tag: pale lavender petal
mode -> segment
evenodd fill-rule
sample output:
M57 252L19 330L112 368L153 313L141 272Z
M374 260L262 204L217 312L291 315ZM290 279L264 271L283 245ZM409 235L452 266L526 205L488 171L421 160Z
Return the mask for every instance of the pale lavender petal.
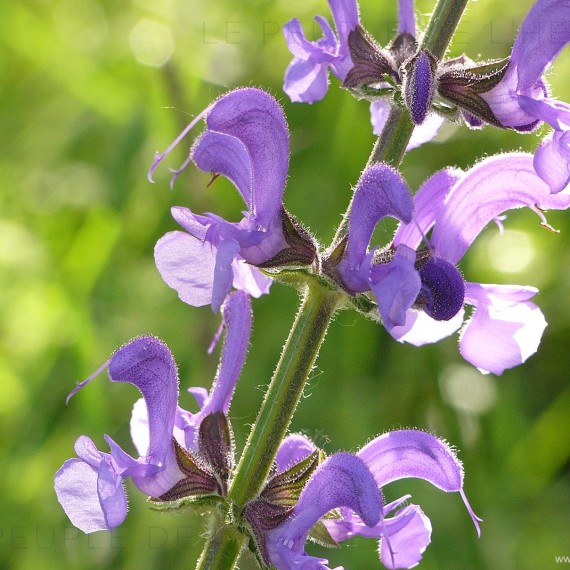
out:
M110 437L106 434L105 439L110 448L113 465L116 470L123 478L130 477L137 488L144 493L153 497L158 497L171 489L178 482L183 479L184 475L179 468L172 443L173 431L168 440L170 448L165 456L164 461L160 462L148 455L137 459L133 458L128 454ZM150 439L150 446L154 442Z
M381 497L373 477L365 464L354 455L346 453L338 453L327 459L313 474L303 490L290 518L280 525L267 533L267 549L271 563L278 568L286 570L290 569L293 562L303 568L303 562L311 560L304 551L304 545L310 529L326 512L339 507L347 507L356 512L368 526L377 525L381 515Z
M552 192L556 193L560 192L566 188L570 182L570 130L565 132L559 131L555 131L543 139L541 143L535 152L534 161L534 166L537 173L549 186Z
M412 248L417 248L433 225L447 195L452 187L464 174L462 170L453 168L447 168L434 174L423 184L415 195L413 201L413 220L407 224L400 224L393 239L393 245L404 244Z
M159 466L164 465L167 455L173 455L172 436L178 397L178 377L176 365L170 350L163 342L154 337L145 336L136 338L114 352L110 360L108 371L111 382L126 382L135 385L143 395L146 403L149 422L149 444L146 459L147 463Z
M464 310L462 310L450 320L446 321L437 321L432 318L422 311L409 310L406 314L406 321L403 326L395 327L390 331L391 336L400 342L406 342L416 346L420 346L437 342L449 336L457 331L463 323Z
M210 394L201 411L203 415L220 411L227 414L236 384L246 357L252 326L252 314L251 303L247 294L241 291L236 291L227 298L222 307L222 314L226 331L226 335L219 366L213 384Z
M355 29L359 22L358 5L356 0L328 0L339 39L340 51L344 52L348 51L348 36L351 31Z
M274 98L264 91L254 88L242 88L233 91L222 97L215 103L206 120L208 129L233 136L241 141L247 150L251 161L252 173L252 214L262 227L266 227L273 219L275 214L281 207L289 160L289 132L282 108Z
M115 493L115 500L108 520L98 496L98 469L79 459L69 459L57 472L54 478L55 490L60 503L73 525L86 533L104 530L111 530L122 523L127 513L126 497L119 476Z
M447 492L461 491L463 479L462 465L450 447L442 440L428 433L415 430L400 430L386 433L372 440L357 453L358 457L363 460L373 474L379 488L398 479L411 477L424 479L440 489Z
M208 397L208 390L203 387L190 387L187 391L193 396L197 403L199 408L202 409L204 406ZM221 327L223 330L223 322Z
M336 47L337 41L327 21L322 18L315 18L321 27L324 37L318 42L311 42L306 37L300 21L296 17L283 25L283 32L289 51L294 55L296 59L307 60L314 57L313 61L319 63L332 61Z
M416 26L414 8L414 0L398 0L398 34L407 33L416 38Z
M218 246L214 271L211 305L214 312L217 312L226 297L231 290L234 276L233 277L232 263L239 253L240 247L236 241L228 239L220 242Z
M519 31L512 50L511 61L518 71L518 90L523 91L531 88L542 75L545 70L560 51L570 40L570 2L566 0L538 0L528 13Z
M98 498L105 516L109 531L117 527L124 521L128 508L126 495L123 487L122 478L116 474L109 462L102 461L99 467L97 486Z
M252 168L251 159L247 149L239 138L223 133L207 130L196 142L192 150L192 158L200 169L222 175L229 179L236 187L250 210L252 206Z
M216 257L216 249L208 242L203 242L185 232L176 231L168 233L157 242L154 252L156 265L164 281L177 292L180 300L193 306L203 306L211 303Z
M480 95L488 104L496 117L504 127L513 127L518 130L527 131L533 130L538 125L538 120L533 116L525 112L521 107L519 101L519 97L516 91L516 76L514 67L510 67L505 76L499 83L499 84L489 91ZM544 88L536 88L527 94L537 97L543 96Z
M412 201L409 189L405 181L396 170L385 164L375 164L364 171L358 181L350 211L350 217L347 248L344 261L348 270L358 269L366 256L369 243L373 232L378 222L387 215L407 223L411 221L412 211Z
M460 352L463 358L484 372L491 372L499 376L506 369L516 366L527 360L537 350L544 330L547 324L541 311L535 304L528 300L538 292L535 288L503 285L485 285L474 283L467 283L466 301L475 306L475 311L471 319L467 324L460 338Z
M487 158L471 169L456 183L448 195L434 225L431 242L434 253L452 263L457 263L464 254L475 238L486 225L507 210L526 206L533 208L550 194L550 189L535 172L532 155L521 153L508 153Z
M326 64L316 63L306 60L294 59L289 65L286 70L283 88L284 92L289 96L292 102L299 102L312 103L323 99L328 89L328 68Z
M175 206L171 208L171 213L174 220L184 229L190 234L199 240L202 241L206 240L209 228L212 221L204 216L197 215L187 208L183 207Z
M277 468L277 472L280 473L309 456L316 448L312 441L301 434L289 434L280 444L275 460Z
M273 280L269 277L265 275L257 268L248 264L242 259L234 259L232 263L233 277L233 288L243 291L254 298L258 298L262 295L268 293Z
M376 298L380 314L385 328L389 331L394 327L404 325L406 321L406 313L414 303L420 291L421 283L420 276L414 266L417 252L402 244L397 250L393 259L388 263L384 264L372 265L370 269L370 286Z
M331 64L331 68L337 78L343 81L350 70L354 66L349 52L348 39L348 35L356 28L359 23L358 5L356 0L328 0L333 16L338 37L338 45L335 58Z
M421 125L415 127L405 151L409 151L422 145L432 140L437 134L446 120L442 117L434 113L430 113ZM386 123L389 113L391 107L390 103L382 99L380 99L371 103L370 109L371 121L374 135L380 136Z
M554 99L543 97L537 99L519 94L518 100L522 109L537 119L548 123L553 129L561 131L570 129L570 107L567 103L558 101Z
M415 567L421 560L423 553L431 541L432 526L430 521L418 505L410 505L399 511L394 517L384 520L388 539L382 538L380 545L380 555L383 565L390 569Z

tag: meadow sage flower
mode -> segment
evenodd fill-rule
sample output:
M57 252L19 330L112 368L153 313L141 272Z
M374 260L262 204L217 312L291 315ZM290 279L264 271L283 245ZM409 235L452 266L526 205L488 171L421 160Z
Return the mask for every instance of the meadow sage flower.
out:
M158 270L167 284L176 290L182 301L194 306L210 304L216 312L233 286L256 297L268 292L272 280L261 273L257 267L270 268L311 264L315 256L315 246L311 237L285 210L282 203L289 162L289 136L287 124L281 107L273 97L261 90L252 88L241 88L220 97L199 116L205 116L206 129L193 146L189 158L175 173L176 177L191 159L201 170L226 176L236 186L248 209L238 223L228 221L213 213L198 215L183 207L174 207L171 214L184 231L169 232L158 241L155 248L155 259ZM158 154L150 174L187 131L196 123L195 119L164 154Z
M262 538L263 544L262 551L267 558L264 562L281 570L288 570L296 567L312 570L328 569L327 560L309 555L305 550L305 543L309 537L323 539L328 532L328 541L332 545L357 535L380 539L380 560L388 568L411 568L417 564L431 539L431 522L417 505L403 505L409 498L409 494L385 505L382 493L383 487L393 481L411 477L424 479L445 492L459 492L479 533L478 519L471 509L463 491L463 472L461 464L450 447L443 441L427 433L414 430L400 430L387 433L374 439L355 454L339 453L332 455L313 472L289 516L276 526L270 525ZM303 446L306 454L310 452L310 443ZM392 517L386 516L397 509Z
M535 288L515 285L483 284L466 281L461 285L457 279L461 274L450 269L458 263L481 231L492 221L500 222L500 217L505 211L526 206L536 212L544 226L548 226L542 210L568 208L570 200L569 194L551 195L549 187L534 172L532 155L523 153L510 153L487 158L466 172L450 169L434 174L420 189L414 198L414 222L401 225L394 236L393 247L407 247L417 249L430 229L433 229L424 249L417 252L416 262L422 282L422 289L414 308L407 309L405 323L389 330L395 338L418 345L437 341L460 327L463 320L462 302L457 307L458 289L464 285L464 303L473 307L473 313L461 331L459 347L463 357L482 371L497 374L522 363L537 350L546 322L541 311L530 299L539 291ZM435 262L446 270L433 280L431 275L422 274L422 269ZM433 311L434 306L443 317L439 318Z
M246 293L236 292L228 297L222 309L227 335L214 384L209 394L202 389L191 389L202 409L194 415L178 406L178 377L176 364L167 346L157 338L146 336L136 338L117 350L96 373L77 386L70 396L87 384L106 368L111 381L132 383L142 392L144 407L136 403L131 422L131 434L140 457L134 459L106 434L105 438L111 453L100 452L88 436L81 436L74 445L78 457L67 460L54 476L55 489L59 501L72 523L85 533L114 529L124 521L127 513L127 500L122 481L129 477L137 488L157 501L174 501L192 496L225 494L233 460L232 440L227 415L234 389L246 355L251 327L251 305Z
M570 41L570 3L566 0L538 0L528 13L518 33L512 49L509 67L502 81L493 89L482 95L503 125L523 132L534 129L541 120L553 127L553 132L543 139L535 154L534 165L539 176L548 183L553 192L558 192L565 188L570 181L570 105L556 100L548 96L544 74L556 56Z
M489 222L496 220L507 210L527 206L538 214L544 225L548 226L541 210L569 208L570 196L566 193L551 195L549 187L535 174L531 154L511 153L487 158L465 173L456 169L447 169L431 176L412 199L406 182L391 166L380 164L367 168L358 182L349 215L348 234L323 261L323 271L351 295L370 291L374 294L384 326L396 339L419 345L437 341L456 331L463 322L465 304L475 309L461 332L460 351L463 357L482 371L498 374L523 362L537 350L546 322L539 308L530 300L537 292L536 288L511 285L487 285L466 281L456 266L476 237ZM374 247L369 250L369 243L376 225L386 214L399 219L401 223L391 244L383 248ZM433 228L430 239L425 236ZM426 246L418 249L423 240Z

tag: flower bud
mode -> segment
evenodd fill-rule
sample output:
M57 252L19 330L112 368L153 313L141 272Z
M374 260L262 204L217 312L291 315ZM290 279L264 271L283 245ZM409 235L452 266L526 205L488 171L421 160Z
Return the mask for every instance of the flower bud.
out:
M437 59L426 49L420 51L406 63L404 67L405 71L403 90L405 103L409 111L414 124L419 125L423 123L430 109L436 90L436 81Z

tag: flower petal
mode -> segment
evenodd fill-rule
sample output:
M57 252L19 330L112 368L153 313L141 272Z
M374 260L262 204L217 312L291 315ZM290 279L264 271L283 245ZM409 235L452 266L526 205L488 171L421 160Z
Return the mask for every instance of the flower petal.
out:
M368 526L372 526L378 523L381 513L381 498L374 479L364 463L355 456L348 453L339 453L330 457L316 470L307 483L293 511L292 516L279 526L267 533L267 550L271 563L279 569L288 570L293 562L301 567L303 562L311 560L304 551L304 544L311 528L326 512L339 507L347 507L356 512Z
M414 8L414 0L398 0L398 34L407 33L416 38L416 26Z
M264 294L268 294L273 281L271 278L265 275L258 269L250 265L243 260L238 258L232 262L233 278L233 288L243 291L254 298L258 298Z
M154 252L156 266L164 281L177 292L180 299L187 304L194 306L202 306L212 303L212 294L216 256L216 249L208 242L203 242L185 232L175 231L166 234L157 242Z
M212 293L212 311L217 312L226 297L231 290L234 279L232 265L238 255L240 248L239 243L231 239L227 239L219 242L217 252L214 273Z
M553 193L557 193L565 189L570 182L570 130L565 132L555 131L543 139L541 143L535 152L534 162L534 166L537 173L549 186Z
M235 137L244 145L250 157L252 188L251 212L262 227L266 227L281 207L289 160L289 136L287 124L281 107L275 99L264 91L254 88L241 88L230 92L222 97L215 103L206 119L207 129Z
M89 533L104 530L111 530L122 523L127 513L127 506L125 493L120 482L121 478L115 479L117 483L115 494L115 500L108 520L104 509L113 502L107 501L105 507L100 503L98 492L98 469L79 459L70 459L64 463L55 475L54 480L55 490L60 503L72 524L84 532Z
M431 242L435 254L454 264L458 262L476 237L488 223L507 210L527 206L533 208L550 194L550 189L537 175L534 169L532 155L523 153L508 153L487 158L471 169L454 185L447 197L434 225Z
M236 291L228 297L222 307L222 314L226 332L220 363L209 396L200 412L204 415L216 412L227 414L236 384L244 363L249 345L252 325L252 314L251 303L247 294L241 291Z
M111 357L108 369L110 379L114 382L126 382L135 385L143 395L147 406L149 425L149 445L147 457L147 463L159 466L164 465L167 455L173 453L172 442L172 436L178 397L178 376L175 362L169 349L164 343L155 337L143 336L134 339L116 351Z
M421 561L423 553L431 541L431 534L432 528L430 520L417 505L410 505L400 510L394 517L384 520L388 539L382 538L380 545L380 555L383 565L390 569L403 568L411 568L415 566Z
M433 225L447 195L453 186L464 174L462 170L453 168L447 168L433 174L420 188L413 198L413 221L407 224L400 224L393 239L393 245L404 244L413 249L417 248Z
M311 103L322 100L328 90L328 68L326 64L320 63L315 63L311 60L303 60L295 58L288 66L285 75L283 89L285 93L289 96L292 102L300 102Z
M566 0L538 0L528 13L520 29L514 44L511 57L511 64L516 66L518 74L518 90L523 91L532 87L559 52L570 40L570 3Z
M279 447L275 460L277 468L277 472L280 473L309 456L316 448L312 441L301 434L291 434L284 438Z
M386 216L391 216L406 223L410 222L412 214L412 201L409 189L405 181L396 170L385 164L375 164L364 171L358 181L350 211L350 217L347 248L344 259L339 266L339 271L343 271L343 277L348 277L347 283L350 287L350 270L357 270L364 261L372 234L378 222Z
M385 328L389 331L395 326L405 325L406 313L414 303L420 291L421 283L420 276L414 266L416 255L414 250L403 245L398 248L394 257L389 263L385 264L372 265L370 271L370 286L377 300L378 308Z
M357 453L358 457L363 460L373 474L378 486L382 487L390 482L404 478L412 477L424 479L440 489L447 492L461 491L463 479L462 465L450 447L442 440L428 433L415 430L400 430L386 433L372 440Z
M400 342L406 342L416 346L420 346L437 342L449 336L458 330L461 326L463 322L464 311L462 310L450 320L446 321L437 321L432 318L422 311L408 310L406 314L406 321L404 325L395 327L390 331L391 336Z
M246 147L240 139L224 133L206 130L196 142L192 150L192 158L200 169L222 175L229 179L236 186L250 211L252 206L252 169L251 158Z
M547 324L541 311L535 304L528 300L537 293L537 289L530 287L495 285L485 285L468 282L466 292L466 301L475 306L475 312L463 331L460 340L460 354L469 362L485 373L489 371L499 376L506 369L519 365L536 352L544 330Z

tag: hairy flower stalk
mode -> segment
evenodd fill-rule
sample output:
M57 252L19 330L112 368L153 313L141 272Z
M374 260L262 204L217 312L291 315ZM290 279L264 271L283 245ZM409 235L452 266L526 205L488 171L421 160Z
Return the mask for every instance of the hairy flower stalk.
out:
M261 489L291 420L336 308L335 295L316 285L307 290L263 403L237 468L237 472L228 496L238 507L255 498ZM386 128L375 144L368 165L382 161L396 167L400 164L414 128L408 113L393 109L388 119ZM441 57L445 52L465 8L467 0L439 0L427 28L422 46L429 49L437 57ZM206 544L197 568L230 569L235 567L242 549L246 543L245 535L236 535L235 529L223 524L211 533L216 538ZM348 221L346 215L338 229L335 241L347 233Z

